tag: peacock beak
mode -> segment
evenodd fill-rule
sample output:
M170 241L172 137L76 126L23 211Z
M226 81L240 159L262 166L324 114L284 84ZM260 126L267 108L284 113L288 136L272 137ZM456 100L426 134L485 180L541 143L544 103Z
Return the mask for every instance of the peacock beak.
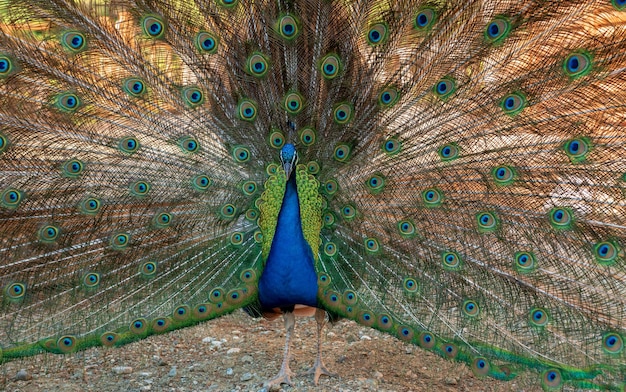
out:
M283 162L283 168L286 174L286 177L288 181L293 170L293 162Z

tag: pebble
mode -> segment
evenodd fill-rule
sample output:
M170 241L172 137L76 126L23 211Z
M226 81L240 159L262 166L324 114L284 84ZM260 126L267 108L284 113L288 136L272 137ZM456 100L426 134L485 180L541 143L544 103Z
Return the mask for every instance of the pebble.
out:
M242 381L248 381L252 379L253 377L253 375L251 373L247 372L242 375L240 379Z
M120 375L123 374L130 374L133 372L133 368L129 366L117 366L112 368L113 373Z
M366 340L369 341L373 339L369 336L367 335L363 335L359 338L362 340Z
M168 375L170 377L175 377L177 374L177 370L176 366L173 366L169 372Z
M15 380L22 381L27 381L32 379L32 376L24 369L20 369L17 373L15 379Z
M239 348L231 348L225 353L228 354L235 354L240 352L242 350Z
M167 364L167 362L163 360L160 356L156 355L155 354L152 358L153 362L158 366L166 366Z
M243 355L245 356L241 357L241 362L246 363L252 363L254 362L254 358L252 356L248 355Z
M446 385L457 385L458 381L456 378L448 377L444 379L444 381Z
M230 376L233 375L234 372L232 368L228 368L226 371L226 375Z

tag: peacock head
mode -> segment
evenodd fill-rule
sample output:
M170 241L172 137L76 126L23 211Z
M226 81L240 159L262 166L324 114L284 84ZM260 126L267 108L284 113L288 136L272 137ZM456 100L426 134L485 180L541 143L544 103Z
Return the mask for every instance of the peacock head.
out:
M297 163L298 158L296 150L294 144L286 143L282 148L280 154L281 163L288 179L289 179L290 175Z

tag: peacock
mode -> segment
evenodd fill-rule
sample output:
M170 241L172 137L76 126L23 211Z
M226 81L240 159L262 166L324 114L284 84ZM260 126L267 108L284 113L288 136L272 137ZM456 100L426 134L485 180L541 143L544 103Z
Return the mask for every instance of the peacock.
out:
M626 87L626 0L549 1L467 0L0 0L0 363L43 353L66 354L96 346L114 347L213 319L242 308L253 317L284 317L287 340L282 368L266 385L292 384L289 341L297 314L315 315L319 334L328 320L349 319L468 366L476 376L506 381L530 373L546 391L564 388L622 390L626 389ZM314 382L332 373L319 351L312 370Z

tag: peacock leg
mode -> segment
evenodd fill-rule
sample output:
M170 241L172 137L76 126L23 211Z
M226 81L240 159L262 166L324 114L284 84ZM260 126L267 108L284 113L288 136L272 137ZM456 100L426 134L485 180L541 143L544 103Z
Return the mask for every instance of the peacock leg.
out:
M317 355L316 360L312 368L309 369L307 373L310 374L314 374L314 381L315 385L318 385L320 375L326 375L330 377L334 377L337 375L329 371L325 366L322 360L322 349L321 351L322 343L322 331L325 324L326 311L318 308L315 313L315 319L317 323L317 337L318 343L317 348Z
M291 377L293 373L289 367L290 351L290 342L291 336L293 332L295 324L295 316L293 312L284 312L283 316L285 324L286 334L284 356L280 371L276 377L263 383L265 388L270 386L284 384L293 385L291 381Z

